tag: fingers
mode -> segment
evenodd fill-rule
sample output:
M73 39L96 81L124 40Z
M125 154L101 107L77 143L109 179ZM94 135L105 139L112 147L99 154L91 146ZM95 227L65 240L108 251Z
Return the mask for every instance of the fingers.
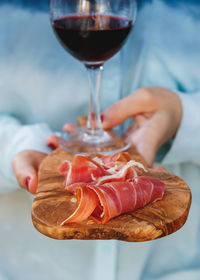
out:
M46 157L46 154L34 151L24 151L22 152L17 154L14 158L12 164L13 170L17 179L19 186L26 189L31 193L33 194L35 193L37 189L38 179L38 170L39 166L44 158Z
M88 119L88 116L80 116L77 120L77 122L78 126L85 127L86 127Z
M63 130L64 132L71 133L75 132L76 128L76 126L72 124L68 123L64 125Z
M133 107L132 109L133 99L131 94L130 96L129 96L110 106L102 115L103 121L102 123L103 129L108 129L116 126L122 123L127 119L132 116L133 116Z
M118 125L122 123L127 119L136 115L142 114L144 113L148 113L155 109L155 105L152 101L153 99L153 95L150 90L144 89L140 89L125 98L114 104L109 107L102 115L103 122L102 124L104 129L108 129Z
M47 140L47 146L53 150L56 150L54 149L58 148L58 143L59 137L55 135L51 135L47 138L46 142Z

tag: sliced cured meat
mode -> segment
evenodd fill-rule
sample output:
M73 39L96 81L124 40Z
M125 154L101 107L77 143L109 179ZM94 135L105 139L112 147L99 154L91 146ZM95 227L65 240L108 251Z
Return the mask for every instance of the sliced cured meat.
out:
M155 178L149 177L145 177L141 176L140 178L139 176L140 183L143 180L144 181L148 180L149 181L155 186L156 184L156 188L154 188L151 194L151 199L150 197L149 203L156 202L154 201L162 199L164 192L165 188L165 184L161 181Z
M124 166L127 162L131 160L131 158L127 153L123 152L112 155L106 156L96 156L93 160L98 163L106 169L110 169L116 171L117 171Z
M139 170L140 172L138 173L142 173L141 172L140 170L145 171L147 171L146 170L142 164L138 162L131 160L131 158L128 153L122 152L110 156L106 156L100 157L100 156L93 158L93 160L101 165L108 173L113 174L117 174L115 173L121 170L121 169L131 161L132 163L135 162L134 167L134 172L132 172L132 176L133 174L135 177Z
M98 196L101 205L103 209L101 213L94 211L92 215L95 220L99 222L104 223L108 222L111 218L115 217L121 214L136 210L143 207L148 204L156 201L162 199L165 189L165 185L160 181L156 179L153 179L149 177L139 177L137 181L127 182L117 182L107 183L103 185L99 186L90 186L90 188L94 190Z
M94 184L87 184L83 186L78 188L77 193L77 200L80 202L75 212L71 216L61 223L62 225L66 223L73 222L80 222L84 220L90 216L98 222L102 223L106 223L111 219L121 214L133 211L157 200L162 199L165 189L165 185L160 181L156 179L149 177L138 177L137 180L121 182L112 182L108 183L98 186ZM92 208L94 210L91 212Z
M61 166L59 170L59 173L65 176L64 185L65 186L67 185L67 181L66 183L68 176L68 175L71 171L72 162L71 164L71 162L66 160Z
M71 162L67 160L61 165L61 166L59 170L60 174L64 174L63 175L67 174L70 170L71 166Z
M114 163L119 162L127 162L131 160L131 158L129 154L125 152L120 152L122 153L113 154L115 155L106 156L102 157L102 163L106 165L107 166L111 164L112 163L116 164Z
M65 188L66 190L74 194L76 194L76 190L79 188L83 188L87 186L89 184L87 183L74 183L70 185L69 185L66 187Z
M97 182L97 186L100 185L101 185L107 182L121 181L125 181L127 179L131 179L133 180L137 175L137 171L136 173L135 166L138 164L133 160L132 160L123 165L123 166L119 171L103 176L99 178L98 178ZM109 173L109 170L108 171Z
M64 184L67 190L71 184L82 182L88 183L97 180L98 178L103 176L107 174L107 173L99 164L88 157L80 155L75 155L72 162L66 161L60 168L60 173L65 175L65 180Z
M81 222L88 218L92 213L94 211L98 204L98 198L94 191L93 192L90 188L82 187L78 187L76 191L76 196L78 204L78 205L74 213L65 220L59 223L61 226L67 223L78 222L76 223Z
M139 168L145 170L144 166L140 163L133 160L128 161L129 155L125 153L120 153L122 154L117 154L113 156L109 156L100 158L100 157L92 159L88 157L80 155L75 156L72 162L66 160L60 168L60 173L65 176L64 186L69 192L75 188L70 186L73 184L80 183L87 183L96 182L98 186L106 182L115 181L123 181L127 179L132 179L138 175L136 169ZM99 164L102 159L106 163L102 166ZM116 165L108 166L109 162ZM114 162L114 160L118 160L122 160Z
M105 223L114 217L127 212L133 211L157 200L162 199L165 189L165 185L160 181L151 177L137 176L146 170L142 164L130 159L130 156L126 153L120 153L111 156L101 157L103 156L98 156L92 159L82 155L76 155L71 163L69 160L64 162L60 169L61 174L65 175L65 189L76 195L77 207L73 214L60 223L62 225L72 222L81 222L91 216L96 222Z

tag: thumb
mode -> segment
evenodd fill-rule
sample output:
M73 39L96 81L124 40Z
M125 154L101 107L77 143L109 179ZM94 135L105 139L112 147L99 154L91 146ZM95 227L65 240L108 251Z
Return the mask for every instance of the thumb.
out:
M38 181L38 177L36 169L31 166L30 165L29 170L26 171L25 186L30 193L35 194L37 189Z
M16 177L19 185L23 188L25 188L30 192L33 194L36 192L38 180L38 174L37 176L39 166L42 161L46 156L46 154L34 151L27 150L19 153L14 157L12 164L13 170Z
M33 194L36 192L38 180L37 173L37 167L32 163L24 158L21 157L21 158L16 157L13 162L13 170L16 176L19 186L26 189Z

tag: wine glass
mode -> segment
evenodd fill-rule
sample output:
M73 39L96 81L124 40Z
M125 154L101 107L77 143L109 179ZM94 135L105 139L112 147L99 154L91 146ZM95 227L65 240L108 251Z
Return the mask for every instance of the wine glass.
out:
M100 105L99 98L101 79L101 74L104 62L109 59L118 52L125 42L135 22L137 6L135 0L51 0L50 10L51 18L51 23L57 37L63 47L73 56L84 64L87 70L89 79L89 113L86 127L78 127L74 132L69 134L65 133L60 139L60 146L64 149L71 153L95 154L97 153L106 154L110 154L126 150L129 146L122 141L120 137L114 134L110 131L104 131L102 128L100 113Z

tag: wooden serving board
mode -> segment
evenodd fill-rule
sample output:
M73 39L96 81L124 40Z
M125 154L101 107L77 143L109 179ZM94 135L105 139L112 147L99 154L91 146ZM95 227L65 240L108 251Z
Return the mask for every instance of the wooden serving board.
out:
M189 212L191 201L191 193L189 188L185 182L173 174L149 169L146 175L161 179L166 185L166 189L163 200L156 202L134 212L123 214L111 220L107 223L103 225L94 223L91 219L81 223L73 223L62 226L57 225L57 220L63 220L73 212L76 206L71 200L73 195L65 191L63 187L64 177L59 174L58 170L65 159L71 160L73 156L61 149L57 149L53 153L46 157L40 167L39 174L39 183L37 193L34 200L32 208L32 221L37 230L46 236L57 239L114 239L133 242L146 241L166 236L176 231L182 227L186 221ZM132 158L137 161L141 162L146 166L145 162L132 147L129 151Z

